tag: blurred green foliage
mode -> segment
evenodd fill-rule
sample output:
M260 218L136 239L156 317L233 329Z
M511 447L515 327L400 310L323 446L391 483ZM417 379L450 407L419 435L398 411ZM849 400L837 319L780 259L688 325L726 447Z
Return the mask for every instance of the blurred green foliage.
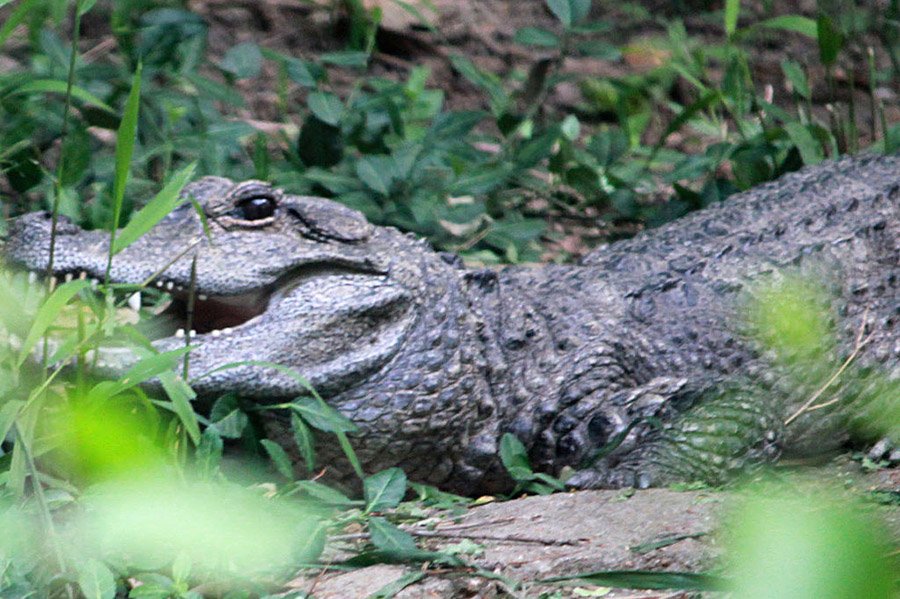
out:
M725 527L729 550L727 562L734 581L733 596L737 599L887 599L896 597L897 559L889 557L891 546L869 507L849 501L838 501L844 492L836 489L774 490L769 488L753 493L735 509Z

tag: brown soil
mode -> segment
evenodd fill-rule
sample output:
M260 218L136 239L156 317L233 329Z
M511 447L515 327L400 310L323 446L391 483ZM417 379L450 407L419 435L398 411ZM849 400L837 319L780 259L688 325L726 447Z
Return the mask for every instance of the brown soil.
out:
M541 592L562 591L562 597L576 597L572 590L579 585L585 592L594 588L586 583L559 587L534 582L549 577L608 570L637 570L697 572L713 570L722 556L719 522L742 493L738 491L675 491L660 488L640 491L587 491L531 497L473 507L459 519L442 518L434 528L422 528L426 535L440 533L449 537L422 536L418 540L431 549L444 549L466 538L484 548L477 556L460 555L470 564L523 584L517 592L511 592L502 582L479 576L470 570L433 568L426 577L397 594L398 598L538 597ZM348 572L309 572L288 586L312 593L318 599L340 599L348 597L366 597L418 568L382 564ZM842 458L834 463L802 473L794 483L813 480L834 483L828 493L846 493L848 498L859 491L900 489L900 471L895 469L866 474L854 463ZM686 592L612 590L603 598L670 599L694 596ZM891 534L900 544L900 506L871 506ZM683 538L664 547L637 549L641 545L675 537ZM339 553L331 557L336 561L350 556Z

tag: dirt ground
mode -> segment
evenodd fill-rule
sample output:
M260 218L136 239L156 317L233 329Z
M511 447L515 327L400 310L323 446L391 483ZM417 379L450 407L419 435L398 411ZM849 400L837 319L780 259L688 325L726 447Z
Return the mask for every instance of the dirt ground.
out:
M414 3L433 27L431 31L393 0L363 0L368 7L377 6L384 12L371 71L386 77L404 79L415 66L427 66L432 72L430 84L445 91L449 109L482 108L484 96L450 67L449 56L460 53L482 67L504 76L517 72L524 74L549 53L545 49L523 46L514 40L515 31L529 25L559 31L558 24L542 0L438 0ZM346 48L347 19L340 14L291 0L191 0L190 9L204 17L211 27L209 48L213 57L222 55L230 46L248 41L304 58ZM590 19L608 21L613 27L602 39L623 48L623 58L614 61L583 57L566 59L563 73L596 77L617 77L642 73L664 63L669 51L657 44L666 34L665 26L656 16L674 16L672 7L679 3L650 0L629 3L610 0L595 0ZM815 41L798 34L780 31L745 45L751 55L753 78L760 89L772 84L775 102L787 105L790 99L779 65L787 57L809 65L816 113L827 120L825 104L829 102L824 70L813 57L819 55ZM854 82L857 105L867 106L868 71L864 46L873 46L880 69L890 63L877 39L864 39L852 43L837 70L838 100L846 100L850 81ZM763 2L743 2L740 26L778 15L793 14L816 16L816 0L774 0L767 11ZM257 121L276 120L274 85L265 85L275 77L265 77L242 84L250 102L247 117ZM723 42L721 16L688 11L681 14L688 34L700 44ZM560 84L544 109L578 113L583 99L576 80ZM890 122L900 121L900 82L893 81L878 88ZM863 145L868 144L869 117L862 108L857 114ZM670 114L663 117L646 135L655 140ZM887 0L874 0L875 8L887 9ZM349 86L355 75L346 73L344 83ZM687 90L674 89L676 96ZM713 69L711 79L720 75ZM341 78L335 82L340 91ZM436 10L424 8L430 3Z
M587 491L530 497L471 508L461 519L446 519L426 533L425 544L434 549L444 549L466 538L483 547L483 554L463 557L483 569L523 583L517 591L510 590L502 582L455 570L430 570L429 575L395 595L399 598L448 598L537 597L543 592L561 591L563 597L575 597L575 587L589 593L593 586L575 583L562 587L532 582L543 578L606 570L637 570L699 572L714 568L723 551L717 525L740 493L736 491L675 491L660 488L640 491ZM290 588L311 592L318 599L337 599L368 596L418 569L414 567L381 564L347 572L310 573L292 582ZM850 492L865 490L900 490L900 471L894 469L865 474L853 461L839 460L812 472L806 472L802 477L829 480ZM611 599L678 598L692 596L682 592L662 591L639 591L620 589L601 596ZM875 511L900 544L900 506L880 506ZM673 537L685 538L659 549L641 550L638 546Z
M531 25L559 32L561 28L542 0L435 0L414 3L434 29L429 29L393 0L363 0L366 7L379 7L384 13L369 73L404 81L414 67L425 66L430 70L429 86L445 91L445 107L454 110L487 108L484 94L452 68L450 57L458 53L524 90L531 73L550 60L552 51L520 44L513 39L517 30ZM724 42L721 15L689 9L711 3L700 0L619 2L614 0L594 0L590 19L608 22L613 27L600 38L622 49L622 58L615 60L569 56L560 69L564 76L541 108L547 114L576 114L587 128L613 122L614 116L594 110L583 94L582 83L586 78L619 78L647 73L667 61L673 50L667 43L666 23L657 17L682 17L687 33L699 49ZM848 119L847 99L853 94L861 148L871 143L872 120L869 105L869 71L865 47L872 46L879 69L891 64L878 39L855 40L842 55L835 73L837 103L833 104L815 41L796 33L778 31L747 42L753 79L760 93L770 86L773 103L791 111L795 110L793 95L782 73L781 62L789 58L808 66L813 98L811 109L818 122L829 123L831 109ZM320 53L346 49L348 20L342 13L291 0L191 0L190 9L203 16L210 25L209 48L214 61L235 44L248 41L298 57L311 59ZM597 244L636 233L641 226L603 221L599 210L589 206L579 215L550 207L539 197L528 206L548 221L552 234L545 236L543 260L578 259ZM275 67L267 63L264 77L238 82L248 104L235 115L266 132L285 130L292 138L302 122L299 114L279 114ZM740 27L772 16L792 14L816 15L816 0L742 1ZM665 146L696 155L720 139L685 129L669 136ZM876 87L889 123L900 122L900 81L890 81ZM655 144L676 113L663 108L657 111L643 135L644 144ZM359 73L331 70L331 86L339 93L350 91ZM680 80L670 90L671 101L687 105L697 92ZM673 193L671 186L660 186L643 200L652 203L665 202ZM296 106L303 106L306 91L293 87L291 94ZM707 70L711 80L722 79L723 66L714 64ZM872 0L876 8L886 9L888 0ZM688 7L677 14L674 7L680 4Z

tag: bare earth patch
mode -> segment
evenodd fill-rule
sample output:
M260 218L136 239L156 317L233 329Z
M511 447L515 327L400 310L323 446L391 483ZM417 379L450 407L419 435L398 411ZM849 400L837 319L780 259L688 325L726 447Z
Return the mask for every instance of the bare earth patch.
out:
M703 572L715 568L723 553L718 524L740 492L735 491L650 489L640 491L620 490L586 491L529 497L474 507L457 519L447 518L418 539L430 549L445 550L466 538L484 549L479 555L461 555L469 564L523 583L514 596L509 593L503 583L460 570L438 569L396 594L397 598L536 597L542 592L563 591L563 597L573 596L574 587L590 590L592 585L573 583L565 587L533 582L543 578L609 570L645 570L679 572ZM349 597L366 597L420 569L415 566L381 564L351 571L310 572L290 583L290 588L313 593L317 599L341 599ZM900 489L900 473L897 469L863 473L856 463L841 458L834 463L802 473L803 479L826 479L847 488L847 493ZM690 596L685 592L618 590L602 595L609 598L674 598ZM872 506L896 540L900 543L900 506ZM664 540L670 543L656 549L650 545ZM337 555L332 558L337 561L350 556Z

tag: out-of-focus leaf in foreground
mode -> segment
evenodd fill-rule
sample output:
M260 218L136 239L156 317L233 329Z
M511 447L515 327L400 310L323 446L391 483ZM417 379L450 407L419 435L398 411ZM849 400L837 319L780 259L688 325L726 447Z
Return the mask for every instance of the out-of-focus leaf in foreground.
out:
M192 564L192 571L209 576L249 578L281 573L301 563L314 561L321 551L324 539L321 523L299 507L278 498L267 498L258 491L220 482L185 483L165 476L149 476L95 486L86 495L82 514L73 520L73 545L81 554L104 558L150 570L170 564L178 556Z
M888 599L896 597L894 583L897 563L891 563L889 546L882 534L883 528L874 517L869 517L861 505L835 501L844 494L836 490L821 490L814 494L773 496L771 492L757 494L737 509L727 530L731 533L730 571L735 583L733 598L738 599Z

